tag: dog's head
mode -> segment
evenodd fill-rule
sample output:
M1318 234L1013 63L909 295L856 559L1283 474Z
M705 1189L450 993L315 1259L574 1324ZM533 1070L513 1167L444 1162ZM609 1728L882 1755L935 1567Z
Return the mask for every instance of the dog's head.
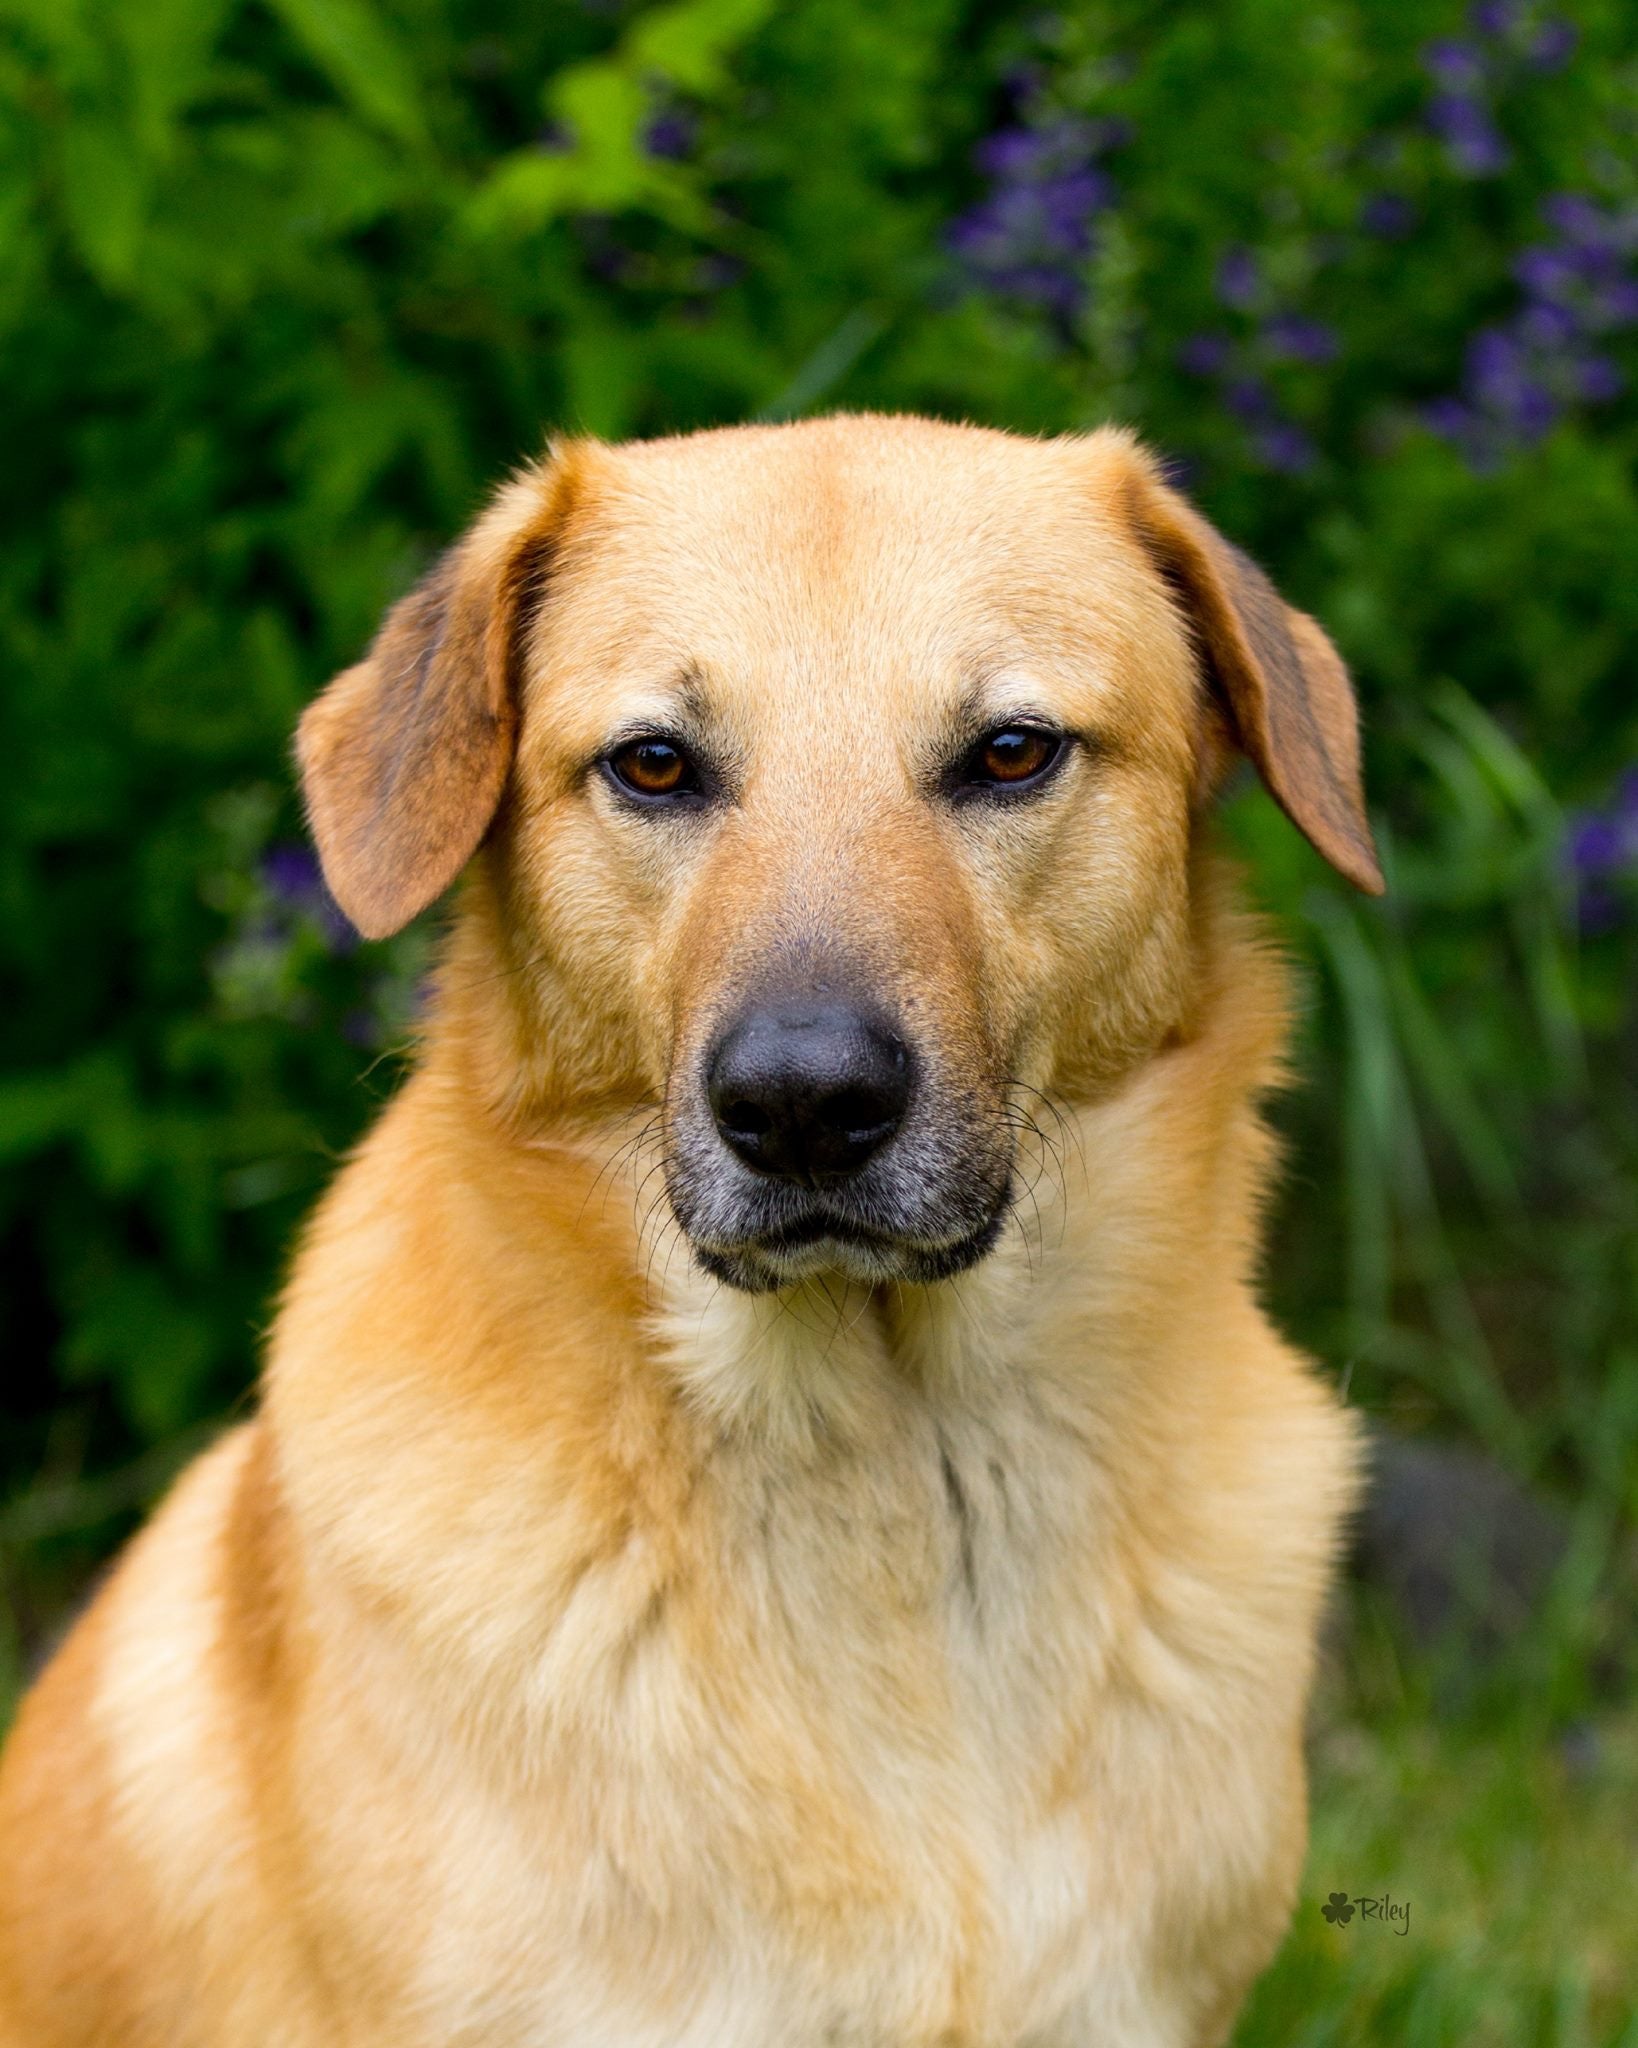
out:
M1346 673L1324 634L1182 500L1124 434L1041 442L913 420L842 418L794 427L734 430L617 449L573 443L507 489L304 717L298 747L314 831L335 897L367 936L390 934L427 905L486 842L487 916L533 1097L573 1114L661 1104L667 1192L697 1257L725 1280L756 1291L836 1268L866 1281L940 1279L976 1261L994 1241L1008 1205L1021 1090L1095 1095L1179 1030L1189 1007L1191 854L1200 812L1237 749L1324 857L1364 889L1381 888L1361 794L1355 708Z

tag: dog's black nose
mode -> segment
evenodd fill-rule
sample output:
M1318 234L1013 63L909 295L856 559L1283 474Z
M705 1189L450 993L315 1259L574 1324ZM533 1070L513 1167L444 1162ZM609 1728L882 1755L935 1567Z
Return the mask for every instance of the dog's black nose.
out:
M745 1162L762 1173L809 1185L855 1172L892 1137L903 1119L910 1095L910 1061L900 1041L846 1002L799 998L764 1003L743 1016L719 1040L708 1059L707 1090L717 1129L728 1146Z

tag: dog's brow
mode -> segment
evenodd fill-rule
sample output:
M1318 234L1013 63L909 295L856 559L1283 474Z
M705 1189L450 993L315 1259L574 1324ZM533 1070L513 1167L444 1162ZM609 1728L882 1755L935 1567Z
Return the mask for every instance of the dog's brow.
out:
M672 695L692 723L705 727L713 721L715 714L705 674L697 664L690 662L678 671L670 686Z
M955 723L963 735L975 735L1008 718L1049 716L1044 690L1038 678L1013 662L998 662L975 672L964 689L957 705Z
M697 665L690 663L681 667L665 682L643 693L626 711L620 721L619 731L634 733L651 729L658 723L671 725L698 734L706 733L717 721L717 714L704 673Z

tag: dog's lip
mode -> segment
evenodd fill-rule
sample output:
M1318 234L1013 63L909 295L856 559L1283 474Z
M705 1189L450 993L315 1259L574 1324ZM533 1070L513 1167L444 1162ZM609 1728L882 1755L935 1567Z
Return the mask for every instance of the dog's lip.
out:
M726 1243L701 1243L700 1248L722 1256L760 1255L764 1257L796 1252L830 1241L880 1253L912 1253L935 1258L957 1253L985 1238L993 1236L1011 1204L1013 1190L1010 1177L986 1216L972 1229L950 1239L936 1239L865 1224L828 1208L815 1208L774 1227Z
M719 1280L755 1294L793 1283L815 1268L801 1256L826 1243L838 1247L841 1266L875 1285L894 1278L925 1284L952 1278L982 1258L999 1238L1012 1207L1011 1178L985 1220L972 1230L954 1239L932 1241L871 1228L828 1209L811 1209L772 1229L745 1234L730 1246L708 1243L688 1232L697 1261Z
M827 1211L814 1211L789 1223L747 1239L743 1248L765 1253L798 1250L826 1240L873 1248L892 1246L902 1242L886 1232L871 1229Z

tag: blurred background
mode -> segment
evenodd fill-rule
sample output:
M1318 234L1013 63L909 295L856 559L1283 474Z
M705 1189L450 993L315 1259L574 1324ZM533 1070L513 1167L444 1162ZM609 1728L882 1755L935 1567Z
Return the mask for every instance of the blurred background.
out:
M1213 5L832 0L0 0L0 770L0 1196L5 1379L0 1411L0 1714L111 1551L189 1453L249 1400L259 1340L298 1220L399 1076L432 934L361 947L326 899L304 840L288 762L293 719L505 472L560 426L622 437L845 407L911 409L1040 432L1131 422L1214 518L1334 633L1359 678L1388 899L1353 899L1253 790L1227 816L1303 974L1302 1085L1276 1107L1293 1163L1267 1266L1270 1300L1377 1430L1380 1472L1315 1709L1315 1846L1292 1937L1241 2026L1240 2042L1638 2046L1638 1712L1632 1651L1638 1380L1638 10L1617 0L1219 0ZM1409 1925L1320 1913L1332 1891L1404 1904Z

